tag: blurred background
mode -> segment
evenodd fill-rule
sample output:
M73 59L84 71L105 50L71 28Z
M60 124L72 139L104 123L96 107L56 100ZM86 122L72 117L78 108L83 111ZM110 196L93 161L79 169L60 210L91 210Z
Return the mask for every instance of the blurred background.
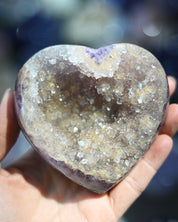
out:
M139 45L149 50L159 59L167 74L178 78L178 0L93 0L0 0L0 95L1 99L6 88L10 88L14 89L15 82L18 72L21 67L34 53L47 46L58 44L78 44L96 48L113 43L127 42ZM141 197L133 204L120 221L125 222L178 222L178 134L174 138L174 147L170 155ZM5 166L15 160L30 147L28 143L21 133L16 144L2 163ZM178 90L171 99L171 103L178 102Z

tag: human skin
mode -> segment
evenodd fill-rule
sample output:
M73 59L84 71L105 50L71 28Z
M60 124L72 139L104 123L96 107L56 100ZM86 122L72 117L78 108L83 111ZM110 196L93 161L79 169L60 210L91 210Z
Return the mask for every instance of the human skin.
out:
M0 221L7 222L37 222L41 221L46 222L69 222L79 221L90 222L106 222L113 222L122 217L125 212L130 206L141 194L145 189L159 168L163 163L171 151L173 144L172 138L178 129L178 104L171 104L168 108L166 119L159 134L151 146L144 156L126 177L110 191L102 195L96 194L74 183L59 172L46 163L35 151L31 150L22 157L22 158L5 169L0 168ZM4 159L7 153L13 146L18 136L20 129L17 122L14 107L14 96L12 90L7 90L1 103L0 110L0 162ZM176 81L171 77L168 77L171 96L176 88Z

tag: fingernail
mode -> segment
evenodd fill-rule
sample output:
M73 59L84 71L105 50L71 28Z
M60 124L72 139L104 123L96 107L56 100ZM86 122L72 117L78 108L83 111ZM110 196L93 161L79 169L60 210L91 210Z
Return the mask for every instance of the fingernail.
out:
M6 100L7 99L9 95L12 91L9 87L8 90L7 88L2 98L1 103L2 105L2 102Z

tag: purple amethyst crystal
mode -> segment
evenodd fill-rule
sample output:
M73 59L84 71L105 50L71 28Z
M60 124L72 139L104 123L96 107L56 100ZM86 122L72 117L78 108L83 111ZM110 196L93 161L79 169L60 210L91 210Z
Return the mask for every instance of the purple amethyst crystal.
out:
M103 193L110 189L122 179L144 154L153 141L164 119L166 109L169 99L169 95L167 79L164 71L158 60L148 51L135 45L127 44L114 44L98 49L92 49L81 46L60 45L47 48L39 52L26 62L19 73L16 85L16 109L19 123L26 137L32 145L40 154L45 159L54 167L75 182L97 193Z

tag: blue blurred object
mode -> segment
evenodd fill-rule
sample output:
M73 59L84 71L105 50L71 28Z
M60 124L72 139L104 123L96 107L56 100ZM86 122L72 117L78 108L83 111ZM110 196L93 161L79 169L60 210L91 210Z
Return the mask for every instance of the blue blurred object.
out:
M27 19L33 16L39 12L40 10L40 5L39 1L35 0L28 1L26 0L16 0L12 1L1 1L0 4L0 21L2 21L9 25L17 24L18 23L23 22Z
M17 48L19 56L20 56L20 62L21 64L25 63L27 59L31 57L33 54L42 49L46 47L51 45L60 44L61 40L60 35L59 29L60 31L60 21L48 16L46 16L42 14L38 14L36 15L18 26L16 30L16 42L18 46Z

